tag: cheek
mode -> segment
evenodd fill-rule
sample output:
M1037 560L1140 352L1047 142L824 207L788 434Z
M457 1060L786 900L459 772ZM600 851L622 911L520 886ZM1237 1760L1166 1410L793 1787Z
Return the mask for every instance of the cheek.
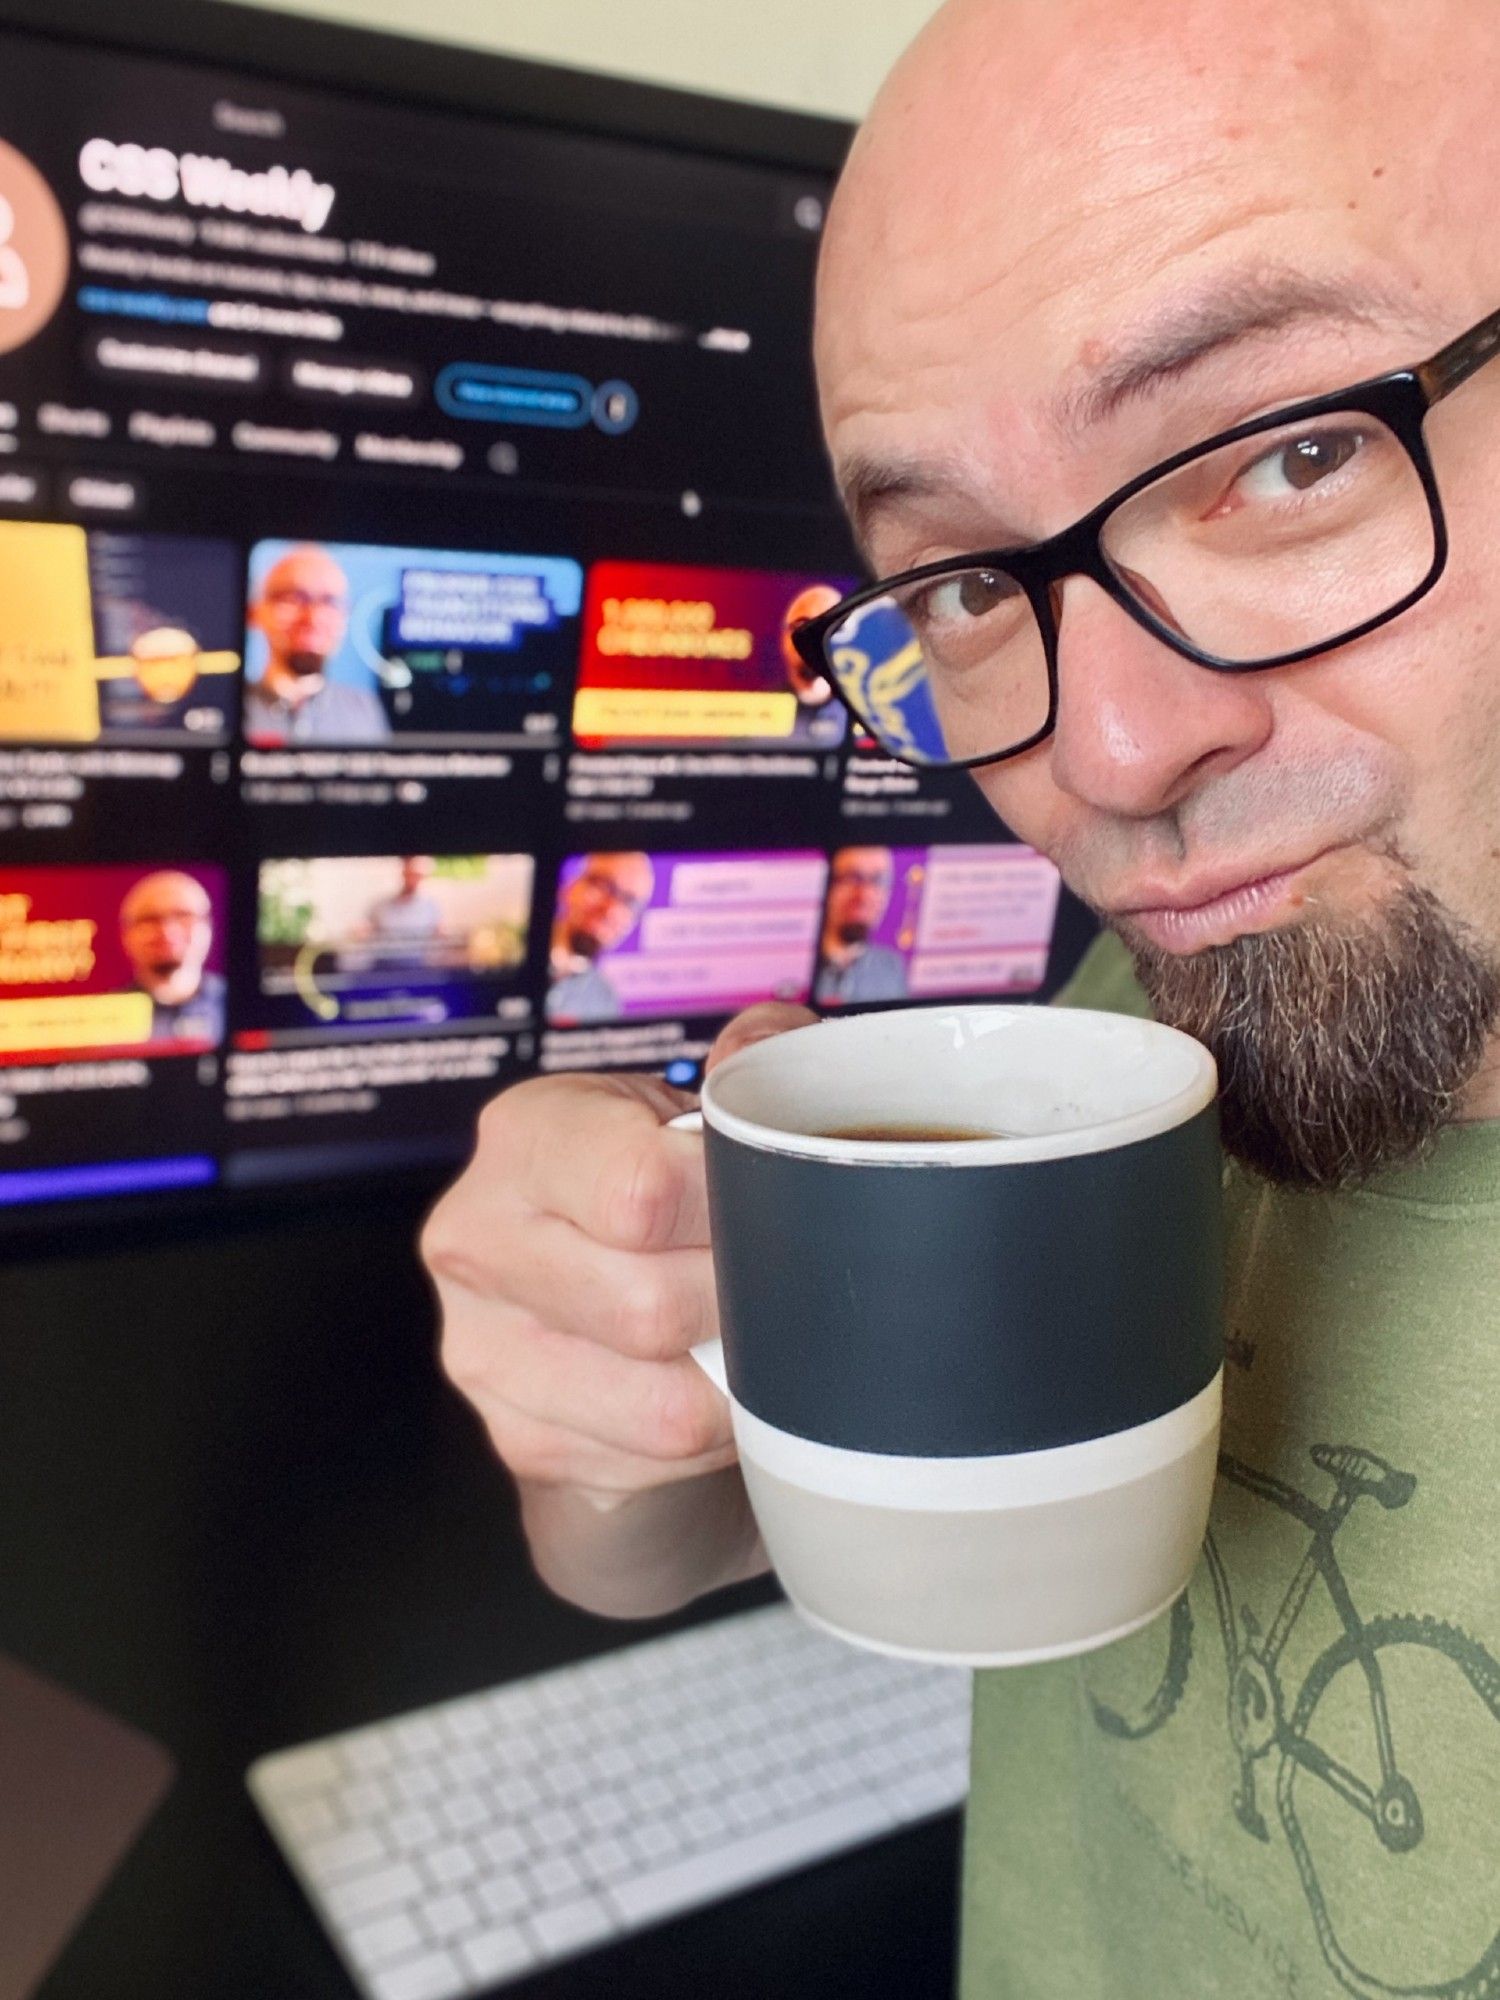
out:
M1018 758L973 772L974 781L995 814L1018 839L1042 853L1053 854L1063 846L1070 818L1079 811L1079 804L1059 788L1052 778L1048 744L1044 744Z

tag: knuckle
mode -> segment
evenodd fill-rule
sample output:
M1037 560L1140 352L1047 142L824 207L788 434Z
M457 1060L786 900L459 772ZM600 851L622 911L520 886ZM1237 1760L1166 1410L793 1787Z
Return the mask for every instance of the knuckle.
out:
M487 1101L479 1112L475 1128L475 1163L484 1162L492 1173L496 1162L508 1162L514 1151L519 1127L524 1123L524 1116L530 1101L529 1092L538 1079L512 1086ZM473 1174L473 1165L467 1171Z
M494 1449L515 1479L538 1485L566 1485L576 1480L579 1473L579 1456L576 1442L565 1433L549 1428L513 1429L502 1421L492 1420L487 1425Z
M471 1208L457 1188L441 1200L422 1226L418 1242L419 1256L429 1275L440 1285L444 1281L476 1293L485 1289L487 1271L494 1255L494 1238L474 1227Z
M640 1359L659 1360L674 1357L690 1345L693 1335L691 1304L680 1289L647 1267L616 1298L615 1331L619 1344L630 1354Z
M493 1360L488 1344L476 1338L457 1315L445 1312L442 1318L438 1346L439 1363L449 1382L470 1401L476 1400L492 1388Z
M662 1460L688 1460L705 1454L721 1442L719 1425L699 1379L687 1363L682 1367L662 1368L652 1386L648 1401L643 1444L647 1455Z
M653 1131L633 1141L617 1159L605 1201L604 1224L611 1243L628 1250L650 1251L669 1241L681 1203L680 1167L661 1142L657 1131Z
M448 1275L450 1262L456 1253L461 1239L454 1220L455 1195L451 1192L441 1198L427 1216L420 1229L418 1240L419 1255L425 1268L432 1275Z

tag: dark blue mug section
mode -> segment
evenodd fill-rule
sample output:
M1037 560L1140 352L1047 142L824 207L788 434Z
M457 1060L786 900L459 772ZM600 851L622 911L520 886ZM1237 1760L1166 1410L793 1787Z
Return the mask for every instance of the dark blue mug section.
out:
M1142 1424L1186 1402L1210 1384L1222 1361L1223 1235L1217 1114L1213 1105L1177 1127L1132 1145L1042 1162L978 1167L831 1162L751 1147L705 1128L715 1268L728 1380L737 1401L766 1422L809 1439L850 1449L915 1456L987 1456L1074 1444Z

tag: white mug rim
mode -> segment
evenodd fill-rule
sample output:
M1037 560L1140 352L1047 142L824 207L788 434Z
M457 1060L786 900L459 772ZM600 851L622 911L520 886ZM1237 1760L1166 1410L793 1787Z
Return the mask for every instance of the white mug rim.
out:
M853 1038L891 1024L894 1011L816 1022L754 1043L727 1058L705 1078L701 1092L702 1118L723 1136L758 1151L854 1165L939 1165L958 1167L1021 1165L1112 1150L1141 1142L1184 1125L1215 1102L1218 1092L1217 1068L1211 1052L1185 1032L1153 1020L1093 1009L1046 1008L1033 1011L1065 1034L1067 1024L1107 1023L1115 1030L1125 1023L1148 1039L1180 1045L1192 1068L1187 1082L1158 1101L1118 1115L1035 1135L938 1141L874 1141L799 1132L754 1121L722 1106L717 1094L725 1082L807 1034ZM909 1008L898 1013L928 1026L972 1016L1015 1015L1023 1011L1015 1003Z

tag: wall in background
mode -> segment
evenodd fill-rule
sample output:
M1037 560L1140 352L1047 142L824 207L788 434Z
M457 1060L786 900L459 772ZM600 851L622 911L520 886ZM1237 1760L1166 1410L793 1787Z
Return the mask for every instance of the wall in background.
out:
M813 112L859 118L897 53L935 9L936 0L298 0L293 11L360 25ZM255 5L280 5L282 0L254 0Z

